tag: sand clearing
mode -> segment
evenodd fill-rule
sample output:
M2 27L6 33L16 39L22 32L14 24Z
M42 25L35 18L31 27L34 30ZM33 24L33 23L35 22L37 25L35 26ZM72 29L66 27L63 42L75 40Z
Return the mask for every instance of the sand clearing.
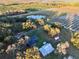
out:
M79 7L73 6L63 6L65 7L56 8L46 9L52 11L65 12L70 13L74 13L78 14L79 12Z

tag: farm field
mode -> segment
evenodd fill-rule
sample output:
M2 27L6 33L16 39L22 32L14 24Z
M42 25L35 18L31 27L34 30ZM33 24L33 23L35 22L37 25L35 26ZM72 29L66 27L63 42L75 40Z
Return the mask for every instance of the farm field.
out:
M44 9L54 11L67 12L70 13L78 13L79 7L77 6L70 5L62 3L57 4L55 3L56 4L52 3L26 3L22 4L18 4L6 5L0 5L0 14L4 14L10 12L23 12L27 9L31 8L40 9ZM64 10L65 10L66 11L64 11ZM72 10L72 11L71 12L71 10Z

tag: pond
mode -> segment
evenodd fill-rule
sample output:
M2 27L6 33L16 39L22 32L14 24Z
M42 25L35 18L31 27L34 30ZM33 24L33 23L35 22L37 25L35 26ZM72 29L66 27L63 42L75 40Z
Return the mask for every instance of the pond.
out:
M31 16L27 16L26 18L31 19L39 19L46 18L46 16L42 15L29 15Z

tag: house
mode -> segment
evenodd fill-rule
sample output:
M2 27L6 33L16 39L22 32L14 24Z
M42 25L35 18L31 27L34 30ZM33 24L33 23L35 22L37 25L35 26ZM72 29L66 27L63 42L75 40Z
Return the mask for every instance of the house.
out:
M30 46L31 46L37 42L38 37L36 36L32 36L28 41L27 45L28 44Z
M39 50L42 55L45 56L46 56L54 51L54 49L50 43L46 43L46 44L42 46Z

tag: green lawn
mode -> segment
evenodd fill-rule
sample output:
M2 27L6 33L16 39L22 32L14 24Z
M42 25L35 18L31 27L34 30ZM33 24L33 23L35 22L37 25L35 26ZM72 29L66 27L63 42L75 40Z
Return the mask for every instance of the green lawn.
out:
M52 46L56 46L57 45L53 44L55 42L52 40L50 40L54 38L49 38L49 36L45 33L47 32L45 32L41 29L38 30L36 30L34 31L29 33L28 35L32 36L35 35L38 37L38 43L37 41L36 45L39 49L42 45L43 47L43 42L48 41L46 42L50 42L52 45ZM67 34L70 32L68 30L63 28L61 31L60 36L61 34L61 39L64 40L70 39L70 37L67 37L71 34ZM52 53L47 56L42 58L45 59L62 59L62 56L54 54L55 53Z

